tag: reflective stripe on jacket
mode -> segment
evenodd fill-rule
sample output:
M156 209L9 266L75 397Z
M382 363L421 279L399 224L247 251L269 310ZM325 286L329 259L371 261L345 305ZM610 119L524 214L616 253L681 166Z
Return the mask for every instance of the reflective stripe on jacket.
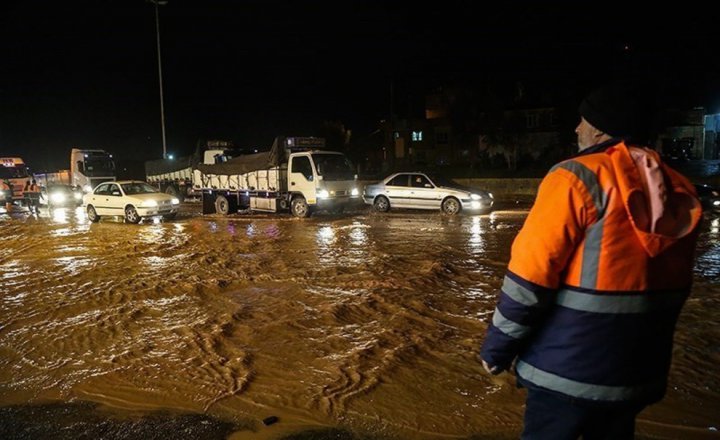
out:
M510 264L481 355L489 364L506 367L519 355L516 369L520 382L578 398L596 401L657 401L664 393L670 361L674 328L681 308L690 291L694 252L701 209L693 187L688 180L663 164L655 152L626 145L618 141L603 151L583 154L555 166L543 180L535 203L513 245Z

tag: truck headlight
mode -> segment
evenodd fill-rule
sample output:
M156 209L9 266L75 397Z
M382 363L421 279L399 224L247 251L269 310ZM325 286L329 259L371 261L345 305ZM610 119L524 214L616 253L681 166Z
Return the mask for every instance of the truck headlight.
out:
M153 200L145 200L147 201L143 201L141 204L142 207L155 207L158 205L157 201Z
M316 193L316 197L319 199L325 199L329 197L329 193L328 191L323 189L324 190L318 190Z
M351 191L351 196L358 196L359 194L359 190L357 188L353 188Z

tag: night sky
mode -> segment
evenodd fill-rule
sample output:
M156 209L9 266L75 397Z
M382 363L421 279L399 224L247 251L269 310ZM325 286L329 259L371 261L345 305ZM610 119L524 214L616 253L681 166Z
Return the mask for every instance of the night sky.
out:
M702 105L717 112L720 108L720 31L715 15L696 6L692 11L656 10L631 13L593 1L586 10L578 2L553 5L507 1L496 7L477 1L439 1L421 7L419 2L393 1L247 1L171 0L159 10L168 151L180 155L191 153L198 139L231 139L237 146L267 148L276 135L313 135L324 120L340 121L358 137L371 132L390 113L392 84L395 112L401 116L419 112L426 92L444 85L470 84L481 88L520 81L535 88L568 89L577 94L615 78L643 76L656 83L667 104L688 107ZM67 168L71 146L104 148L121 160L152 160L162 156L154 6L143 0L58 1L5 1L0 8L0 156L22 156L35 171Z

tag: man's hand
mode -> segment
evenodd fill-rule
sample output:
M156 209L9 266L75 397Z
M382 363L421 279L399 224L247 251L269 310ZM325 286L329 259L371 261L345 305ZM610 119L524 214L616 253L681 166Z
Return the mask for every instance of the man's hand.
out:
M481 362L484 368L489 374L493 375L497 375L503 371L500 367L496 366L490 366L485 360L481 359Z

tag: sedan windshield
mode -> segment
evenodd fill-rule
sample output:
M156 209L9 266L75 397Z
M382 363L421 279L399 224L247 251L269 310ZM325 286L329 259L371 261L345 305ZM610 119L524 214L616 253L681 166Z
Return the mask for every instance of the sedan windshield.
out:
M123 192L127 195L143 194L154 193L160 192L154 187L146 183L142 182L133 182L131 183L126 183L121 185Z

